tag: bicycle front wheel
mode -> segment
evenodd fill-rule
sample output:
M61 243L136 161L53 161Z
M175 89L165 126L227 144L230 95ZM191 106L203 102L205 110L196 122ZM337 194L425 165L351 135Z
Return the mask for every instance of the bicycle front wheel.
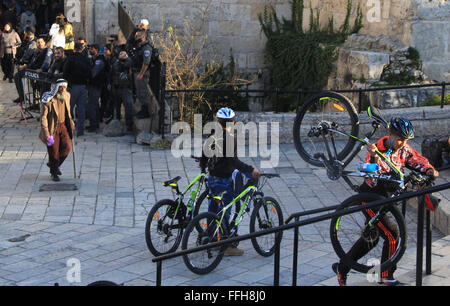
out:
M215 213L205 212L196 216L188 225L182 240L182 249L184 250L206 245L211 243L218 242L226 238L226 229L225 225ZM206 274L215 269L222 259L223 257L226 246L212 248L184 255L183 254L183 259L187 267L193 272L197 274Z
M177 249L182 239L183 227L182 215L179 210L175 216L177 204L172 200L166 199L157 202L150 211L146 221L145 230L145 235L147 247L153 255L158 256L173 252Z
M330 226L330 236L333 247L339 258L344 262L347 267L363 273L375 272L381 277L381 272L384 272L393 267L401 258L406 250L407 242L407 231L404 219L400 211L393 204L379 208L360 211L332 219ZM341 213L347 209L361 206L371 202L384 199L382 196L371 193L362 193L353 196L344 201L336 211ZM379 216L374 218L379 211Z
M283 225L283 216L281 208L278 202L274 198L268 197L264 197L261 202L256 204L250 218L250 233L263 230L269 229ZM270 234L252 238L251 241L256 251L261 255L265 257L271 256L274 253L277 241L277 234L279 237L277 242L281 242L282 232Z
M346 135L332 132L327 129L331 128L354 136L358 136L359 130L359 120L354 106L348 98L338 93L328 91L324 91L310 98L297 113L294 123L293 130L293 137L295 146L298 153L306 162L315 166L323 167L323 161L319 159L318 154L323 154L329 159L328 150L336 158L341 161L349 154L355 145L356 139Z

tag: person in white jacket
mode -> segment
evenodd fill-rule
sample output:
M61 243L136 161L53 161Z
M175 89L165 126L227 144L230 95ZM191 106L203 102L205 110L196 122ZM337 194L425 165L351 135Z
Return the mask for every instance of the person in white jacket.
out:
M52 25L50 29L49 34L52 38L53 42L53 49L57 47L62 47L64 50L65 46L65 36L63 20L58 16L56 19L56 22Z

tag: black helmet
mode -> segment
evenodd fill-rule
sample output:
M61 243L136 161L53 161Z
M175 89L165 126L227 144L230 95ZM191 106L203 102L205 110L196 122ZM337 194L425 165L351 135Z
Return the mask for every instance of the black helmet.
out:
M391 133L406 139L410 139L414 138L414 132L415 130L413 124L407 119L400 117L395 117L390 120L389 126L389 130Z

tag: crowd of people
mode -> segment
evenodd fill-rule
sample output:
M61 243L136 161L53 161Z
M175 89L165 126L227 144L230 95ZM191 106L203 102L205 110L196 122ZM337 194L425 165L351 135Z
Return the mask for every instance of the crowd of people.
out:
M85 119L89 120L88 132L97 132L101 121L108 123L112 119L120 119L122 104L125 110L125 121L128 131L132 130L132 112L133 96L139 100L142 106L141 110L134 115L138 118L148 118L152 113L150 108L151 92L149 85L149 67L154 54L150 41L148 20L142 19L128 38L126 44L119 45L117 35L111 35L104 46L94 43L88 44L84 37L75 37L73 26L63 14L64 8L63 1L55 0L3 0L0 12L0 52L3 80L15 84L18 96L13 102L23 104L25 99L23 84L25 71L35 72L46 77L47 81L61 79L67 80L70 97L71 112L77 120L76 128L78 137L85 134ZM51 88L48 82L41 93Z

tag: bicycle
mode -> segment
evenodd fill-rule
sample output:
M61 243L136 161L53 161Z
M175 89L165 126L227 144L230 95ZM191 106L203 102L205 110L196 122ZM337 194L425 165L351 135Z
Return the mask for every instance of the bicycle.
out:
M279 174L261 174L261 179L255 181L251 181L246 188L227 205L223 205L221 196L217 194L208 195L208 197L214 200L223 209L217 214L207 212L201 213L192 220L187 227L184 235L181 247L183 250L225 240L236 236L238 227L242 221L245 213L250 213L250 205L253 201L253 210L251 214L249 227L250 233L260 230L269 229L283 224L283 217L281 208L278 202L272 197L265 196L261 190L269 178L279 177ZM199 252L183 255L183 259L188 269L197 274L207 274L213 270L218 266L224 255L225 249L230 245L225 245L220 247L210 248ZM281 242L282 236L280 232L278 235L274 234L251 238L252 245L259 254L265 257L271 256L275 250L276 244ZM229 222L226 221L226 213L232 206L239 207L239 211L234 214ZM242 199L242 205L239 204Z
M207 196L209 192L205 173L201 173L189 183L186 189L182 193L179 189L178 182L181 178L180 175L174 178L163 182L163 186L172 188L176 193L176 200L164 199L157 202L150 211L147 218L145 228L145 236L147 247L154 256L158 256L173 252L177 249L181 241L184 229L194 216L198 215L201 205ZM183 200L190 189L191 191L187 205ZM206 186L203 192L203 186ZM195 158L197 162L200 160Z
M414 172L407 176L383 154L376 149L376 154L392 169L392 174L383 174L365 171L344 171L345 167L360 153L381 125L387 128L388 124L375 107L369 107L367 111L369 117L373 119L372 126L372 131L366 134L364 139L358 138L359 128L359 119L353 104L344 96L334 92L324 91L310 98L298 112L294 124L294 141L297 152L306 162L315 166L326 168L328 177L332 180L337 180L342 177L345 181L354 191L358 192L358 186L352 184L349 177L360 177L386 181L396 184L397 188L392 196L398 195L407 190L408 185L426 187L433 183L431 179L423 177ZM339 258L356 271L367 273L375 266L373 261L369 260L363 263L368 257L361 258L357 261L352 259L348 254L350 248L358 241L367 243L371 249L369 259L382 257L379 253L384 251L374 248L381 236L390 240L389 258L378 266L381 271L386 271L399 261L406 249L407 237L407 230L403 216L395 205L386 205L377 210L367 210L362 213L355 213L332 219L330 226L330 236L333 247ZM336 211L341 211L356 206L383 199L380 195L369 193L360 193L345 200ZM381 223L386 220L393 220L392 227L399 237L391 237ZM356 142L362 143L351 154ZM344 143L337 144L338 140Z

